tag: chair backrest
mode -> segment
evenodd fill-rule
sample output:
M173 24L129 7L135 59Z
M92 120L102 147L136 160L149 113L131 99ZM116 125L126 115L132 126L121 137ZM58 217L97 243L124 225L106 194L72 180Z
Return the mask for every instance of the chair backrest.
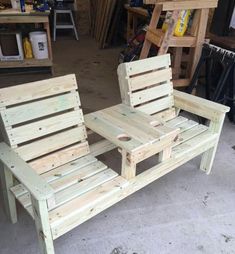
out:
M119 64L118 71L119 83L122 100L122 102L126 104L144 112L151 115L157 115L167 120L175 116L174 102L173 95L173 85L171 81L172 77L172 71L170 67L171 62L170 59L170 54L165 54L167 55L158 56L146 59L136 61L128 63Z
M72 74L64 76L36 82L0 89L0 120L2 133L5 141L27 162L33 167L38 174L41 174L66 163L89 153L89 146L86 140L87 136L84 122L83 113L80 107L80 102L79 95L77 91L77 84L75 75Z

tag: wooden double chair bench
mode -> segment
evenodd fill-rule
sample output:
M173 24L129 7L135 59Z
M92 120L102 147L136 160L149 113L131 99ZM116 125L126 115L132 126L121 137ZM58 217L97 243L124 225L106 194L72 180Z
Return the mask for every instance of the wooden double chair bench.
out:
M217 147L225 115L229 111L228 107L178 91L173 90L169 55L164 55L143 60L122 64L117 68L122 99L122 104L92 113L85 116L85 124L79 96L75 74L1 89L0 96L1 130L5 141L0 144L1 178L6 213L13 224L17 222L16 201L17 199L34 220L42 253L49 254L55 253L53 241L59 237L97 214L202 153L202 158L200 168L208 174L210 173ZM122 167L120 175L100 161L95 157L117 147L122 156ZM158 164L136 175L136 164L154 155L158 156ZM203 125L179 115L181 109L208 119L208 125ZM86 127L106 138L90 146L88 145Z

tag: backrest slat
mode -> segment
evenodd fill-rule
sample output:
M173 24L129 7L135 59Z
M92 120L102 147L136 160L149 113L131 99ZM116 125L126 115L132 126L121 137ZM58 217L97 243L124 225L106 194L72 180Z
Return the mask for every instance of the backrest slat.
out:
M70 129L64 131L60 133L57 133L48 137L40 139L31 143L18 147L14 150L26 161L31 160L42 156L52 152L79 142L86 139L87 137L86 130L85 126L77 126L77 127Z
M145 113L152 115L157 115L164 116L164 114L159 114L164 111L172 112L172 117L174 117L174 110L171 110L174 106L173 90L172 77L172 71L170 67L170 54L165 54L167 55L158 56L132 62L120 64L118 68L118 73L120 90L123 103L133 107L140 110Z
M78 125L82 123L83 119L82 111L80 109L78 110L69 112L56 116L55 116L35 122L7 130L7 133L10 138L11 145L15 145L29 141L56 132Z
M146 59L136 61L128 63L125 63L126 68L127 72L127 75L130 76L138 75L138 74L147 72L151 70L154 70L169 67L171 64L170 56L168 53L167 55L157 56L158 57L153 57Z
M130 87L131 91L135 91L141 89L143 89L149 86L163 82L170 81L172 75L172 71L171 68L166 68L168 69L164 69L156 71L152 71L148 73L137 76L131 77L130 80Z
M79 98L77 93L68 93L66 94L65 94L50 98L34 102L28 103L23 105L19 105L15 107L11 107L2 112L2 118L5 125L6 126L14 125L18 124L32 120L52 114L54 114L80 106Z
M81 104L77 89L76 76L74 74L31 83L0 89L0 119L1 129L4 134L4 140L27 162L40 174L48 171L58 166L76 159L89 153L89 146L86 140L87 136L82 110L80 108Z
M77 88L76 78L74 74L64 76L40 81L38 81L11 87L1 89L0 98L0 108L29 101L47 97L68 92L72 90L76 90Z

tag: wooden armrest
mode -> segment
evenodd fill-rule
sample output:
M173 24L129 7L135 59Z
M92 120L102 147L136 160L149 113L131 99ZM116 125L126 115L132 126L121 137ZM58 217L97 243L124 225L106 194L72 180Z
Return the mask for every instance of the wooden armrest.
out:
M0 145L0 160L12 173L29 191L34 197L35 199L40 200L46 200L53 197L54 193L52 187L37 174L16 152L5 143L1 142Z
M230 108L224 105L207 100L193 95L182 92L176 90L175 89L173 93L175 102L175 107L189 112L195 114L213 121L216 121L221 118L221 116L228 112L229 112Z

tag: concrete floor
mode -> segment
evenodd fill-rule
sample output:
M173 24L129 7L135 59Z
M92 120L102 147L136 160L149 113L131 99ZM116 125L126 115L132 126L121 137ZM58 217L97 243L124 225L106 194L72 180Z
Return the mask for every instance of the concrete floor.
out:
M165 254L169 253L182 254L200 253L215 254L219 253L230 254L235 253L235 152L232 148L235 144L235 126L226 120L212 173L209 177L197 169L201 158L196 158L105 211L55 241L56 254ZM53 45L55 74L60 75L76 72L82 104L85 113L106 107L120 102L120 96L117 82L116 71L119 49L113 49L100 51L92 39L85 37L78 42L74 40L60 39ZM34 223L22 208L18 205L18 223L12 226L6 219L3 210L1 196L0 203L0 254L38 254L39 252L35 230ZM13 75L0 77L0 86L9 85L47 78L49 75L34 74L32 75ZM103 156L104 160L116 170L120 165L120 156L112 151L113 157ZM148 161L145 166L152 162Z

